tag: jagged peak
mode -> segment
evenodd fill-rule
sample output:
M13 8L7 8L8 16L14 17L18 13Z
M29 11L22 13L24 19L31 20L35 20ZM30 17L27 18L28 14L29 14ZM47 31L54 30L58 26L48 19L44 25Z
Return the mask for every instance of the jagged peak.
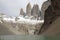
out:
M27 5L27 8L31 8L31 6L30 1Z

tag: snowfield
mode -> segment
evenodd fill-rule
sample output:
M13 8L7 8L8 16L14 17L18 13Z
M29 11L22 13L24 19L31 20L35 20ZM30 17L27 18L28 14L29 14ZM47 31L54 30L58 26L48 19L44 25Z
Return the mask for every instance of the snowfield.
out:
M7 22L19 23L24 23L22 24L26 23L34 25L34 24L43 23L45 21L43 20L34 20L29 18L27 19L21 16L19 16L18 18L17 16L18 20L16 22L15 18L17 17L12 17L13 18L8 17L4 17L3 20Z
M2 19L7 22L11 22L15 23L15 18L9 18L6 17Z
M18 17L21 18L15 22L21 23L25 23L32 24L43 23L45 21L43 20L36 20L26 19L22 17Z

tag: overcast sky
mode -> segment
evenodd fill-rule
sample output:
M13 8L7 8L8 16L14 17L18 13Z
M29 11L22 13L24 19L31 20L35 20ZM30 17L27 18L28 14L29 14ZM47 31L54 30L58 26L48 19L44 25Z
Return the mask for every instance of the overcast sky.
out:
M26 10L26 5L30 2L32 6L32 8L34 4L38 4L41 10L41 6L43 3L44 2L48 0L0 0L0 14L1 12L7 14L5 15L14 16L18 16L20 12L20 9L23 8L24 10L25 12Z

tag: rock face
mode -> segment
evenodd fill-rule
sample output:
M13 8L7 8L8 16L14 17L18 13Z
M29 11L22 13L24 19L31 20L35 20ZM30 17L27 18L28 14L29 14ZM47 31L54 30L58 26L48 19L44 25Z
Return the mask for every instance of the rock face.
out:
M34 5L31 11L31 15L37 18L38 18L38 15L40 15L39 7L36 3L36 5Z
M54 8L54 10L60 10L60 1L58 0L51 0L52 5Z
M26 9L26 14L29 16L31 16L31 5L32 4L28 3Z
M41 17L41 11L39 10L38 18L39 17Z
M21 7L20 14L21 15L23 15L23 17L25 13Z
M57 27L57 29L59 29L60 25L59 26L53 26L59 24L60 21L59 22L57 20L60 20L60 5L59 4L60 4L60 0L49 0L44 3L45 5L42 6L42 9L43 11L42 11L42 14L44 17L43 17L44 18L44 24L41 26L41 28L39 32L40 34L43 33L44 35L47 35L47 34L50 35L53 30L56 29L55 27ZM58 30L58 33L54 35L56 35L58 34L59 35L60 31ZM50 2L51 1L51 5L48 4L48 2ZM51 31L48 31L48 29L50 29ZM57 31L54 31L55 34ZM44 34L46 30L46 34ZM46 8L45 7L47 5L48 7L46 7ZM54 23L55 21L56 23ZM52 28L50 29L50 27ZM47 28L49 28L47 29ZM46 4L45 3L46 3ZM49 5L49 6L48 5ZM44 8L45 8L45 9ZM58 18L58 19L57 19ZM49 33L50 32L50 33Z
M44 18L45 11L51 3L49 2L51 1L47 1L42 4L41 13L41 20L45 19Z
M60 16L60 1L58 0L51 0L51 4L53 9L54 14L57 14L55 15Z
M59 36L60 34L60 17L59 17L49 26L47 27L49 27L46 31L45 29L45 33L44 31L41 35L50 36Z
M53 16L52 10L52 6L49 4L51 4L50 1L47 1L43 3L41 10L41 19L44 19L44 23L41 28L39 32L40 33L44 32L43 31L44 29L45 31L46 27L47 29Z

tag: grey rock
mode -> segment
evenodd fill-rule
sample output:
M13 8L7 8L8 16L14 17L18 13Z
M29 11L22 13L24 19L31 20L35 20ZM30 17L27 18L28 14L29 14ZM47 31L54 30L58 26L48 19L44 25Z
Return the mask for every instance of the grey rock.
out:
M20 16L21 15L25 16L25 11L24 13L23 8L21 8L20 12Z
M41 15L39 14L40 10L39 12L39 6L36 4L35 4L32 9L31 11L31 15L35 17L36 18L38 18L38 15Z
M28 3L26 9L26 14L29 16L31 16L31 5L32 4Z
M51 5L50 1L47 1L43 3L41 9L41 20L45 20L44 19L45 10L50 6L48 5Z

